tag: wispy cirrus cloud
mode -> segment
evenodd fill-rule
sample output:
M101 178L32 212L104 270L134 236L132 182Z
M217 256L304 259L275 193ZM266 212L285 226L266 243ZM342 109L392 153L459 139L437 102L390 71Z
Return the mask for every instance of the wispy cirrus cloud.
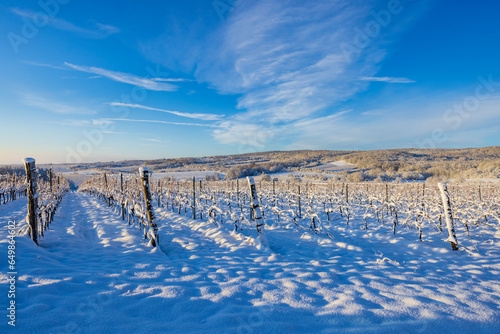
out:
M77 106L68 104L64 102L57 101L43 97L37 94L24 92L22 93L18 93L18 101L23 104L28 106L37 108L49 111L54 113L61 114L89 115L96 113L98 111L89 108L85 106Z
M45 67L53 69L62 70L71 70L77 69L72 67L72 66L76 66L76 65L65 63L65 66L61 66L33 61L30 61L26 60L21 62L23 62L23 63L34 66ZM156 82L190 82L194 81L194 80L186 78L166 78L158 77L156 78L152 78L149 80ZM104 76L102 75L96 75L88 77L90 79L102 78ZM78 65L79 69L85 68L84 66L79 66ZM83 72L91 72L87 70ZM88 70L91 67L87 67ZM104 69L99 69L102 70Z
M164 143L164 141L159 139L151 138L140 138L140 140L152 142L157 143Z
M314 118L305 122L295 122L286 129L294 139L290 148L299 149L307 149L321 147L322 143L334 143L339 150L410 147L425 148L438 147L462 147L485 146L487 138L498 138L500 119L498 108L500 97L499 93L481 101L473 111L457 110L466 98L471 96L465 91L455 93L452 97L447 94L440 96L433 95L427 97L423 104L421 94L408 94L403 101L395 101L371 112L364 112L358 115L340 114L331 118L326 117ZM474 88L468 93L473 94Z
M49 17L47 24L52 27L56 29L70 32L75 33L85 38L94 39L101 39L120 32L119 29L111 25L104 24L90 20L89 23L89 28L80 27L70 22L57 17ZM30 10L23 9L17 8L11 8L11 12L18 16L27 18L31 20L36 13Z
M360 77L359 79L363 81L379 82L394 83L415 83L415 80L410 79L402 77Z
M143 52L154 61L162 62L163 49L169 52L168 60L163 61L171 69L177 64L185 73L193 72L198 81L205 82L223 94L238 94L237 113L224 119L213 132L214 138L223 143L264 147L269 143L290 138L290 131L299 131L305 121L340 121L351 116L327 118L345 108L341 105L360 92L366 90L372 81L381 81L389 83L411 83L411 79L376 76L396 31L402 31L421 12L414 9L420 5L406 1L401 2L401 12L393 16L389 26L381 26L370 13L387 9L387 1L372 0L361 3L344 0L323 1L319 0L306 1L257 0L239 3L214 33L205 37L202 32L188 32L192 35L202 36L203 45L194 48L182 45L182 31L177 35L170 31L154 41L143 45ZM368 23L379 24L376 36L365 37L363 45L359 47L359 35ZM342 45L356 45L356 50L347 58ZM174 50L171 45L178 46Z
M214 133L214 137L222 142L262 146L273 139L286 137L288 127L295 122L312 117L322 117L326 109L347 99L368 86L368 82L352 80L353 77L372 75L376 73L376 64L384 57L384 52L374 45L365 47L369 55L363 53L347 60L340 46L343 42L351 42L355 37L355 28L362 25L370 7L355 5L345 1L312 1L305 4L300 1L283 2L275 0L246 3L237 8L222 29L222 38L214 37L219 46L219 51L200 60L196 73L199 78L210 83L222 92L242 93L237 106L242 111L225 122ZM244 127L256 131L243 131Z
M46 121L45 123L51 124L55 124L60 125L65 127L69 126L74 127L98 127L102 133L107 134L121 135L125 135L127 133L101 129L103 125L108 125L115 124L111 121L106 121L95 119L91 120L73 119L57 121Z
M93 123L92 122L88 120L65 120L61 121L48 121L45 123L54 124L65 126L84 127L89 126Z
M203 127L217 127L217 125L210 124L190 123L177 122L173 122L158 120L147 120L137 119L115 118L101 118L100 121L122 122L127 122L148 123L155 123L159 124L176 125L192 126Z
M102 76L118 82L124 83L144 88L145 89L155 91L176 91L178 87L174 85L167 83L159 82L148 78L142 77L132 74L114 71L96 67L75 65L67 62L63 64L75 70L82 72L94 74Z
M41 63L33 61L23 61L23 63L34 66L45 67L53 69L62 70L69 70L67 67L54 65L52 64Z
M188 118L204 120L209 121L213 121L223 119L224 115L211 114L195 113L189 113L169 110L151 107L146 106L137 104L132 104L116 102L113 102L108 104L114 106L119 106L146 110L164 112L162 113L167 113L179 116Z
M182 78L152 78L151 80L159 82L189 82L193 81L192 79Z

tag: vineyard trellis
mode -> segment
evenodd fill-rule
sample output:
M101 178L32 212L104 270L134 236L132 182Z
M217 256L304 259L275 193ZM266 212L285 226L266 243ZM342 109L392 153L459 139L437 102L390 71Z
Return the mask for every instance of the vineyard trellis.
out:
M254 184L258 203L262 214L262 228L265 224L278 228L303 230L333 238L332 227L336 224L358 224L361 229L369 230L371 224L384 225L394 235L402 228L416 231L415 238L424 242L427 235L450 231L442 226L448 217L452 218L458 229L463 229L472 241L471 231L486 228L500 229L500 186L496 184L468 182L451 184L448 188L450 201L449 206L451 216L448 216L437 184L417 183L378 183L306 182L278 181L273 179ZM162 220L161 212L170 211L195 219L207 220L217 226L231 229L236 232L255 231L255 216L250 187L241 187L242 180L209 181L181 180L166 177L151 183L151 195L158 222ZM105 174L88 178L78 190L95 195L121 211L122 219L138 226L146 237L150 228L139 175ZM468 249L455 238L456 245ZM441 239L449 242L451 236L447 235Z
M8 182L0 184L0 194L11 193L11 200L24 196L28 198L28 212L25 225L18 231L21 233L26 229L34 242L38 245L38 239L44 236L45 232L54 218L55 213L59 206L63 197L69 190L69 184L67 180L59 174L55 174L51 170L38 170L35 166L35 159L29 158L25 158L23 161L26 170L25 175L13 174L7 176Z
M24 177L16 172L12 172L4 175L0 175L0 205L13 201L22 197L27 196L27 188Z

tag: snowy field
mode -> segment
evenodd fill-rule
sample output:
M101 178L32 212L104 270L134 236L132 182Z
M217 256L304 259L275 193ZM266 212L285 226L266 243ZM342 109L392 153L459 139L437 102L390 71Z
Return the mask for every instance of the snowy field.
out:
M78 171L74 172L66 172L60 173L70 182L71 182L74 188L79 186L89 177L93 175L100 174L100 172L96 171Z
M323 173L317 172L305 172L301 171L299 172L283 172L268 174L273 178L275 178L284 179L292 177L305 178L318 177L335 178L339 176L339 174L328 173L322 172ZM255 179L259 179L258 175Z
M356 168L356 164L351 164L344 161L335 161L327 163L314 167L314 169L319 169L325 171L334 172L351 170Z
M174 178L178 180L185 179L192 179L194 176L196 180L200 179L205 179L206 176L211 176L218 173L222 180L225 176L225 174L219 172L213 171L173 171L169 172L161 171L159 172L153 172L152 174L152 178L155 179L160 179L166 177L170 177Z
M335 225L331 230L333 239L316 235L311 231L300 231L266 226L270 249L255 246L251 238L232 232L229 225L221 228L207 222L194 221L174 213L164 212L160 221L160 249L153 249L147 245L140 231L120 219L118 213L93 197L80 193L70 193L65 196L53 222L38 247L26 236L16 237L16 333L362 333L500 333L500 232L481 234L480 255L471 255L464 251L452 252L448 244L430 235L423 243L415 239L415 232L401 230L395 237L387 227L373 226L367 231L362 231L359 223ZM8 303L7 226L9 220L21 221L26 215L25 198L0 206L1 275L3 318L0 328L1 333L13 332L5 316Z

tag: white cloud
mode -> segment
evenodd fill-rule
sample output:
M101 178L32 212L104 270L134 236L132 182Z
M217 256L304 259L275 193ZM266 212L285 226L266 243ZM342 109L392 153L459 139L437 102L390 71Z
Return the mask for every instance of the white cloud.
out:
M293 140L289 148L301 148L322 147L326 144L333 149L364 149L405 147L442 148L484 146L488 138L493 138L500 122L499 105L498 95L479 102L478 108L471 111L461 109L466 117L461 116L459 112L448 114L454 107L463 103L464 97L458 94L454 98L449 96L436 96L423 99L419 96L408 97L407 103L400 102L385 106L385 110L381 108L374 114L342 115L329 119L325 117L315 119L308 122L297 122L287 128L288 133Z
M145 106L137 104L130 104L117 102L113 102L108 105L116 106L120 106L134 108L147 110L154 111L158 111L184 117L195 119L205 120L210 121L223 119L224 115L211 114L193 113L188 113L157 108Z
M113 124L113 122L109 120L101 119L93 119L92 121L92 125L96 126L100 126L109 125Z
M159 82L189 82L194 80L183 78L152 78L151 80Z
M210 42L216 52L204 55L197 65L196 75L201 81L206 81L223 93L241 93L237 108L243 111L228 119L214 133L214 137L224 143L234 143L263 146L268 142L286 136L286 124L323 113L326 108L341 102L368 86L367 82L351 79L376 72L375 64L382 58L383 52L371 46L366 48L371 54L361 63L347 60L339 45L343 42L351 42L355 35L355 27L361 25L363 17L368 11L363 6L351 5L345 1L313 1L306 3L298 1L285 2L276 0L247 3L235 8L234 15Z
M23 61L24 63L29 65L42 67L46 67L54 69L63 70L70 70L66 67L49 64L41 63L30 61Z
M99 22L90 21L90 25L94 26L91 28L84 28L76 25L70 22L57 17L50 17L47 24L59 30L67 31L75 33L83 37L93 39L101 39L120 32L120 30L114 26L98 23ZM32 19L36 13L30 10L26 10L17 8L11 8L11 12L17 15L25 18Z
M159 91L173 91L177 90L177 86L171 84L159 82L153 80L148 78L141 77L131 74L113 71L96 67L82 66L76 65L66 62L64 64L69 67L75 70L87 73L90 73L106 77L112 80L144 88L148 90Z
M356 45L361 30L365 29L367 22L376 22L369 11L386 9L387 1L366 1L362 3L345 0L324 1L320 0L303 1L295 0L257 0L242 2L232 10L227 19L208 37L197 31L185 31L192 36L203 36L196 47L173 42L183 37L182 32L170 31L160 38L143 46L143 52L155 61L166 63L170 69L177 67L188 73L193 72L198 81L207 83L222 94L239 94L237 113L224 119L213 132L214 139L226 144L248 145L259 149L278 142L297 142L294 138L314 132L313 123L332 140L338 140L328 134L334 124L343 124L359 116L355 113L340 116L336 111L344 109L342 104L369 87L372 80L390 83L411 83L412 79L393 77L376 77L381 61L385 58L392 39L422 13L423 3L405 3L402 13L392 19L389 26L380 26L380 33L372 37L347 58L343 45ZM349 138L353 135L346 128L334 126ZM321 137L319 147L331 142ZM165 61L165 52L169 55ZM157 50L165 50L163 54Z
M275 135L274 130L278 130L272 128L250 123L246 124L240 122L226 121L219 124L219 129L214 130L213 134L216 139L222 143L227 144L239 143L251 146L255 148L263 148L272 135Z
M61 102L48 99L32 93L19 93L19 102L25 105L38 108L49 111L54 113L63 114L95 114L97 111L89 109L87 107L71 105Z
M120 121L127 122L149 123L156 123L160 124L177 125L193 126L204 127L216 127L216 125L207 124L191 123L173 122L157 120L145 120L135 119L115 118L101 118L103 119L99 119L99 121L103 121L120 122Z
M60 121L56 122L52 121L48 121L47 123L54 124L56 124L64 126L70 126L81 127L90 126L91 124L92 123L88 120L63 120L65 121Z
M127 133L123 132L110 131L106 130L102 130L102 133L107 134L122 135L127 135Z
M359 79L363 81L381 82L394 83L415 83L415 81L414 80L402 77L360 77Z
M140 138L141 140L153 142L158 143L162 143L165 141L153 138Z

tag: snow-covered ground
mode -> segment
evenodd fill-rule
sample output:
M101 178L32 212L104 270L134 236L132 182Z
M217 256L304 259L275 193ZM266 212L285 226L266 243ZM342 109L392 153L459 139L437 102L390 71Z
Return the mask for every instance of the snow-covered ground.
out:
M95 198L81 193L69 193L63 200L50 229L37 248L26 235L16 238L16 331L22 333L356 333L500 333L500 232L473 236L481 241L479 248L481 255L473 256L464 251L453 252L447 243L430 236L419 242L415 232L401 229L395 237L387 226L370 226L366 232L355 221L348 226L339 223L330 229L333 239L316 235L312 232L267 226L270 249L255 247L250 239L231 231L231 225L219 229L212 224L193 220L166 211L159 222L161 250L148 247L140 230L120 220L117 213ZM25 200L21 199L0 206L1 290L0 304L4 315L0 327L1 334L13 331L6 316L8 304L7 225L9 220L21 221L26 215Z
M100 173L96 171L78 171L76 172L63 172L62 174L64 178L65 178L73 184L73 187L77 187L81 185L85 180L86 179L91 176Z
M466 179L467 182L478 182L495 183L499 183L500 181L500 179L496 178L482 178L480 179Z
M350 170L356 168L356 164L351 164L344 161L334 161L336 162L331 162L319 165L319 166L314 167L314 169L319 169L325 171L334 172Z
M294 177L302 178L321 177L323 177L332 178L340 176L338 174L319 172L305 172L302 171L298 172L283 172L268 174L273 178L288 178L293 176ZM258 179L258 177L255 178Z
M173 171L169 172L161 171L159 172L153 172L152 177L154 179L160 179L167 176L172 177L178 180L185 179L191 179L194 177L197 179L205 179L206 176L211 176L215 174L219 174L219 175L222 179L226 176L224 174L219 172L213 171Z

